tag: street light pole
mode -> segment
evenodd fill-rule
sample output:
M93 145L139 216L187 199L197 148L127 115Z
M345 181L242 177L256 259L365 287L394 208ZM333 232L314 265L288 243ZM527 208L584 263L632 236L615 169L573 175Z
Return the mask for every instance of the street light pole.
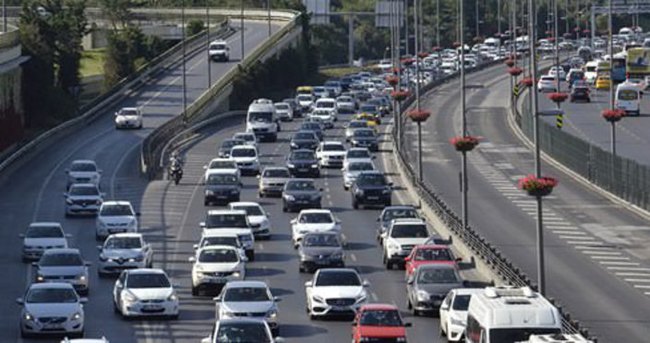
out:
M186 125L188 121L186 110L187 108L186 87L186 36L185 13L185 0L183 0L181 4L182 8L181 9L182 35L182 96L182 114L183 121Z
M270 37L272 33L271 22L271 5L270 0L267 0L267 10L268 32L268 36Z
M210 7L209 0L206 0L206 33L207 37L206 39L206 43L208 58L208 89L210 89L212 84L211 75L211 63L209 50L210 42L211 44L210 37L211 39L210 32L210 14L209 9Z
M468 136L466 118L466 104L465 93L466 89L465 84L465 59L464 16L464 0L459 1L459 6L460 46L461 51L460 60L461 65L460 70L461 104L461 136L463 137ZM463 229L467 229L469 225L468 220L468 187L467 164L467 151L462 151L461 168L461 182L462 204L462 221Z
M610 110L614 110L614 103L613 70L613 39L612 41L613 33L612 10L612 0L608 0L608 38L609 42L608 47L609 60L610 66L609 105ZM614 175L614 165L616 154L616 125L613 120L611 123L611 152L612 150L611 166L612 180Z
M3 32L7 32L7 26L8 28L7 19L7 13L6 0L2 0L3 19Z
M419 50L420 46L417 37L419 37L419 20L418 13L419 11L418 0L414 0L414 12L413 10L415 27L414 28L415 38L416 36L414 50L415 48L415 57L416 79L415 89L416 103L416 108L419 113L420 109L420 83ZM422 146L422 137L421 122L419 121L417 122L418 128L418 176L420 181L424 180L423 179Z
M244 0L241 0L241 4L240 23L240 28L241 34L240 32L241 38L240 37L241 43L241 61L242 63L245 57L245 47L244 36L245 38L244 31Z
M555 55L556 81L556 91L559 92L561 91L560 72L559 74L560 69L559 48L559 42L558 35L559 31L558 27L559 23L559 13L558 0L553 0L554 4L554 39ZM557 107L560 108L560 102L557 102Z
M476 0L475 3L475 14L476 28L476 32L475 37L479 37L480 33L479 22L479 0ZM464 0L460 0L462 1Z

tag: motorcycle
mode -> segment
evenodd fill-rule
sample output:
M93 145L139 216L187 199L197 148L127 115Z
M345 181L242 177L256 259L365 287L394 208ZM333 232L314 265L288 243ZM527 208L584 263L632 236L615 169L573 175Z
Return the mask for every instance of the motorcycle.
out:
M174 180L175 185L178 185L183 175L183 172L181 164L177 162L170 164L169 171L169 178Z

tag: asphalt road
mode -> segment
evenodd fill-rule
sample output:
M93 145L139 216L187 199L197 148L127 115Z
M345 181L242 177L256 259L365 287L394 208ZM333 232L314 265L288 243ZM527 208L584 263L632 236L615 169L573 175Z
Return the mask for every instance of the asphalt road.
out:
M559 178L560 184L544 202L544 209L547 295L560 300L572 314L600 338L599 342L646 342L650 336L650 227L646 221L594 192L573 182L570 177L543 163L543 174ZM517 179L534 172L534 156L510 131L506 118L510 92L508 79L503 66L496 66L468 76L468 84L478 86L467 91L467 117L470 134L485 137L479 147L469 154L469 223L486 238L497 246L532 278L536 279L535 201L517 188ZM460 132L459 90L458 82L452 82L428 93L422 105L433 113L423 128L425 179L457 213L461 213L461 199L459 189L460 154L453 149L448 140ZM415 125L411 124L407 135L411 156L415 156L417 132Z
M180 63L173 68L119 103L107 108L104 115L81 130L53 142L33 157L0 176L0 222L2 226L0 233L0 265L4 273L0 286L3 295L0 299L0 306L3 310L0 316L0 342L20 342L18 320L19 308L13 300L21 296L32 278L32 267L21 262L21 242L18 237L31 221L57 221L62 223L66 232L74 235L70 242L71 246L80 248L85 258L96 263L98 255L94 238L95 222L90 218L78 218L68 219L64 217L62 194L65 190L65 169L73 159L94 159L103 171L101 187L107 194L107 199L121 199L130 200L138 210L142 211L143 232L154 231L158 236L147 236L150 241L166 245L178 244L165 240L166 226L155 228L147 227L148 223L159 222L160 212L153 212L143 207L142 196L148 184L139 174L139 146L143 139L151 130L180 113L182 104L181 67ZM110 299L111 280L97 278L95 268L91 267L90 300L86 307L86 332L88 336L105 335L109 337L119 335L117 342L145 340L145 332L156 330L161 325L135 322L126 323L112 314ZM207 88L207 54L204 49L187 59L187 98L189 104ZM137 131L115 131L113 123L113 114L117 109L128 106L139 106L143 108L145 129ZM267 39L267 24L262 22L245 22L245 50L250 51ZM236 65L240 57L240 33L227 38L231 46L231 63L212 63L212 82ZM191 329L193 324L190 320L178 335L186 335ZM156 255L157 263L167 263L172 257ZM279 26L274 24L273 29L278 30Z
M563 130L607 151L611 151L611 124L604 120L601 115L601 110L609 108L610 94L608 90L597 90L592 87L590 103L572 103L568 101L564 102L561 107L566 112ZM647 91L641 102L641 116L628 116L616 124L616 150L618 155L635 160L650 167L650 150L646 148L650 143L650 102ZM557 107L545 95L540 93L539 109L551 109ZM562 82L561 86L563 91L567 91L567 82ZM553 125L554 118L548 117L544 119Z

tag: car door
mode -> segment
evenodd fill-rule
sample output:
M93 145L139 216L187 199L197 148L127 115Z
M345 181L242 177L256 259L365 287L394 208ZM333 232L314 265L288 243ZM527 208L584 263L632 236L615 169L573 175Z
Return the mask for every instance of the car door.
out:
M123 271L120 275L116 281L115 286L113 292L114 303L120 308L121 308L121 291L124 289L126 281L127 272Z
M445 333L448 333L447 332L449 313L451 310L451 306L453 303L453 299L455 295L453 291L448 293L441 304L439 313L440 319L439 317L441 327L445 326Z

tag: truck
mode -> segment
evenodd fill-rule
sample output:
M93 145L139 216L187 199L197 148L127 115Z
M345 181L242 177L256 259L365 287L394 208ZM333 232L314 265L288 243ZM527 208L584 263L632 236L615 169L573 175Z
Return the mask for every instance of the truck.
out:
M645 80L644 82L646 86L650 85L650 47L639 47L635 48L632 48L627 51L626 64L627 79L638 79Z

